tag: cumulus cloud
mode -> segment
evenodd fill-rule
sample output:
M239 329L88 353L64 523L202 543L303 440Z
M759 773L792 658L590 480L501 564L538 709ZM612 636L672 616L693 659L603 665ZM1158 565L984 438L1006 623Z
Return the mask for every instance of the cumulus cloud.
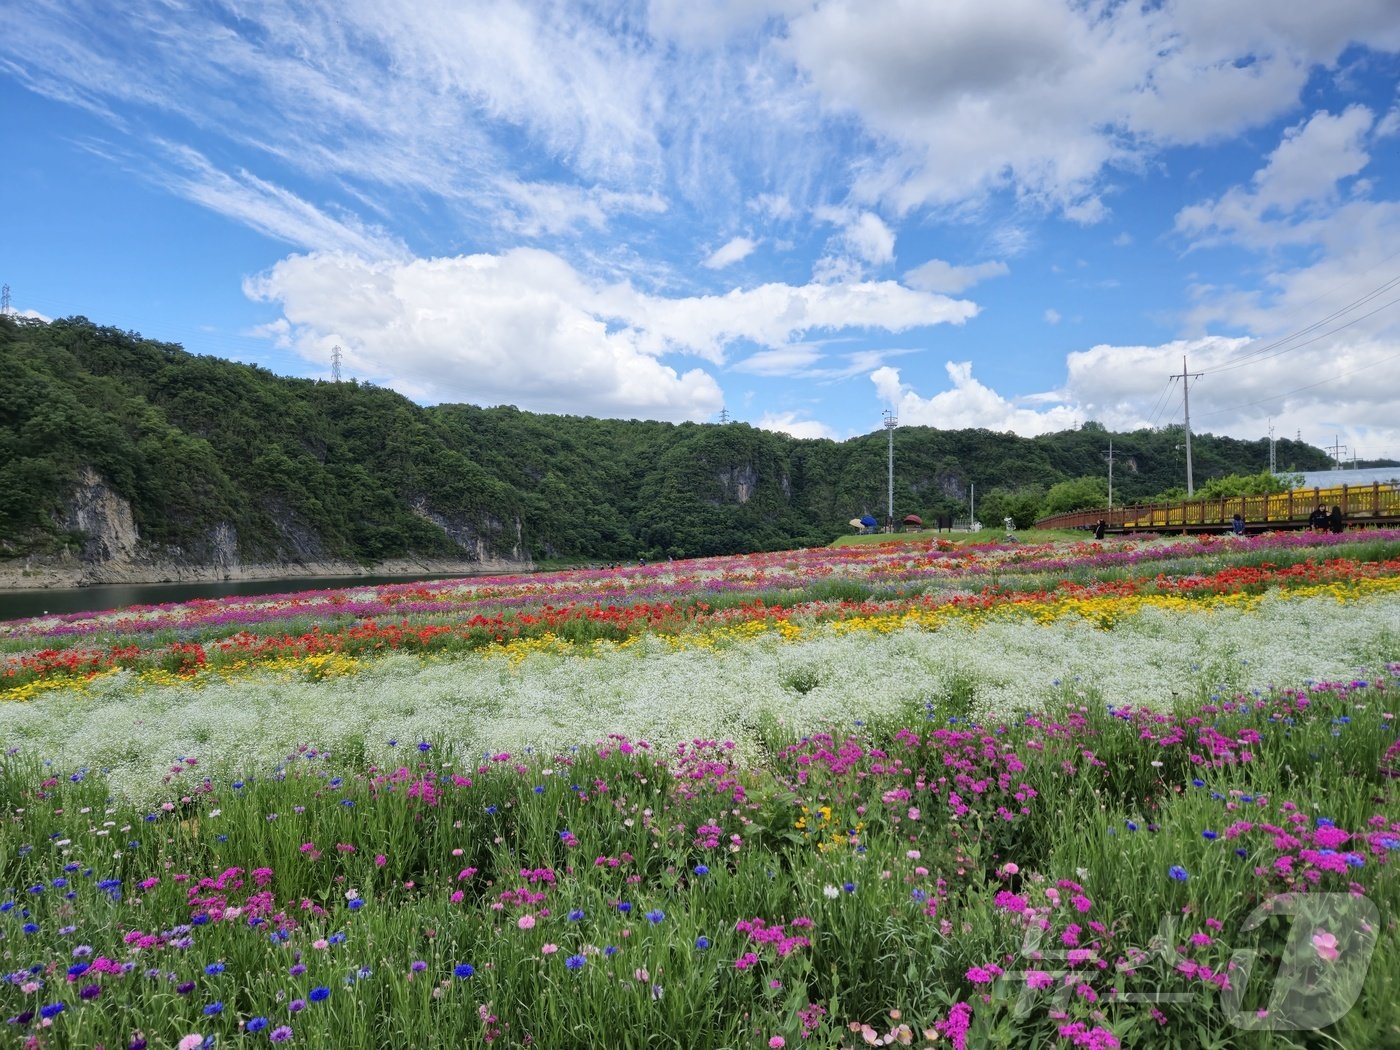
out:
M869 375L879 397L893 408L901 424L935 427L942 429L982 428L999 431L1008 431L1027 436L1075 428L1084 419L1074 407L1059 405L1041 410L1019 407L972 377L971 362L946 362L945 367L952 388L924 398L901 380L899 370L888 365L880 368Z
M1239 337L1210 336L1155 345L1099 345L1066 356L1066 379L1062 387L1015 399L1006 398L975 379L969 362L949 362L944 366L952 387L926 396L902 381L899 370L886 365L869 374L879 399L893 407L901 423L946 428L979 427L1029 436L1073 428L1092 419L1119 433L1184 424L1184 406L1180 375L1184 366L1191 375L1189 392L1193 433L1226 433L1255 440L1267 436L1271 425L1280 438L1302 433L1303 439L1319 446L1339 441L1366 459L1400 447L1400 435L1394 423L1393 391L1400 388L1400 352L1395 343L1368 339L1330 347L1327 351L1299 358L1278 345Z
M951 0L919 5L897 0L830 0L791 17L786 45L828 107L857 116L889 149L865 167L857 190L868 199L885 199L902 211L924 204L954 206L1006 188L1082 222L1097 221L1108 213L1098 192L1101 175L1111 166L1134 166L1166 145L1207 142L1273 120L1294 106L1315 65L1331 65L1352 41L1364 40L1374 47L1400 47L1400 29L1389 0L1303 5L1246 0L1225 10L1210 0L1190 0L1164 5L1095 5L1039 0Z
M1336 199L1340 182L1361 172L1370 160L1365 141L1374 121L1370 109L1356 104L1337 116L1323 111L1285 132L1283 140L1254 175L1249 187L1235 186L1216 199L1184 207L1176 217L1176 231L1199 242L1227 236L1257 244L1277 235L1278 227L1269 221L1289 216L1310 205L1329 204Z
M788 434L797 438L822 438L834 440L839 439L835 430L820 421L801 419L793 412L766 413L756 424L758 428Z
M250 298L280 304L286 325L268 330L311 361L325 362L333 345L343 346L347 368L355 374L385 381L419 400L514 404L530 410L693 420L709 418L724 401L715 378L699 367L681 371L660 360L667 354L696 355L720 364L730 343L743 340L769 347L775 361L752 366L759 373L806 358L804 349L785 350L794 335L811 330L867 326L891 329L962 320L976 310L972 305L889 284L787 286L772 284L719 296L664 298L644 293L625 283L602 284L581 274L562 258L540 249L518 249L502 254L433 259L371 260L342 252L290 256L245 285Z

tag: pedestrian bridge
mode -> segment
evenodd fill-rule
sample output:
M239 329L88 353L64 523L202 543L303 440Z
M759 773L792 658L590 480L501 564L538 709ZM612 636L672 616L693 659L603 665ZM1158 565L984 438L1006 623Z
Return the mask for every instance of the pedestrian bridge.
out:
M1165 532L1189 533L1230 531L1234 514L1241 514L1247 532L1309 528L1309 517L1317 506L1329 512L1333 506L1340 508L1345 525L1400 526L1400 486L1376 483L1367 485L1301 489L1276 494L1191 500L1079 511L1039 519L1034 526L1041 529L1092 529L1103 519L1107 533Z

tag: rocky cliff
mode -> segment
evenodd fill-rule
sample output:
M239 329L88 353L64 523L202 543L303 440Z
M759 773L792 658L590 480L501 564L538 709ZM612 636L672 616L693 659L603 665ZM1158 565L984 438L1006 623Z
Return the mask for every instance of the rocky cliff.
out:
M250 562L241 559L236 530L227 522L216 523L189 545L181 547L149 544L139 535L130 503L90 467L82 470L61 520L64 529L83 538L52 557L0 560L0 588L62 588L115 583L195 582L311 576L513 573L533 568L523 546L521 521L513 521L514 542L508 556L498 555L468 523L454 521L417 505L414 512L440 527L460 551L460 557L403 557L367 565L326 557L322 543L289 515L277 522L285 541L274 558Z

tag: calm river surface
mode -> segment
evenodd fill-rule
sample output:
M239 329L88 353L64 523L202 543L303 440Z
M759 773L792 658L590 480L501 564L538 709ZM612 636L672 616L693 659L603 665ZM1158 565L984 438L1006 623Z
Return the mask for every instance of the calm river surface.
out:
M78 588L17 591L0 590L0 621L51 614L109 610L132 605L149 605L188 601L193 599L283 593L311 590L362 587L372 585L412 582L418 580L463 578L464 573L446 575L302 577L195 583L99 585Z

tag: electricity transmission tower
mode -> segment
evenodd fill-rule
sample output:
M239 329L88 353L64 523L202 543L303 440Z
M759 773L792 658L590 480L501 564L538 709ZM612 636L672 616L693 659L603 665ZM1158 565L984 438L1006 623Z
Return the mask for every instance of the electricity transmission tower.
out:
M338 344L333 347L331 356L333 381L337 383L341 382L342 375L341 371L342 353L342 348Z
M11 312L11 289L7 282L0 289L0 316L8 316Z

